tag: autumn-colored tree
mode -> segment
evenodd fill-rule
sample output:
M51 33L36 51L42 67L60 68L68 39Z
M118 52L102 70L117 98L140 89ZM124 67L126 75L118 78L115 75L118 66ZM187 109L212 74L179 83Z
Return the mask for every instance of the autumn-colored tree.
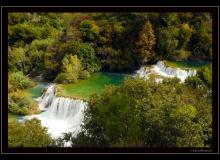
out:
M140 56L138 57L142 58L142 62L145 62L151 60L156 54L153 49L154 45L156 44L155 40L156 40L154 33L154 31L152 27L152 25L150 21L147 21L144 25L142 31L139 32L139 40L140 41L136 42L136 47L137 51L141 52L140 53Z
M73 26L73 28L77 28L80 24L82 21L91 19L91 17L87 15L86 15L84 16L83 16L77 19Z

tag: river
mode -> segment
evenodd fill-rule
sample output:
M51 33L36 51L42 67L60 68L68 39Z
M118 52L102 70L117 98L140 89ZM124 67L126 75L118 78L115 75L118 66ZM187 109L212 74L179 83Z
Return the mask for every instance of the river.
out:
M71 132L75 135L76 131L80 130L80 124L82 124L83 115L82 111L87 107L87 102L83 102L82 100L75 100L67 98L63 98L61 97L57 98L53 87L56 84L52 82L41 82L39 77L29 79L33 80L38 85L33 88L25 90L30 96L32 100L37 100L39 104L44 111L43 113L37 115L25 116L19 116L15 114L8 113L8 121L15 120L21 122L26 119L30 119L36 117L41 120L43 126L48 127L48 132L55 140L60 136L62 132ZM164 76L170 76L171 72L170 69L168 69L161 67L161 63L157 63L157 64L149 66L142 66L139 70L133 71L103 71L92 73L90 78L84 80L80 80L77 84L72 84L64 85L66 90L66 94L71 95L73 94L85 98L89 98L90 93L96 92L100 95L104 87L111 84L118 85L122 83L124 77L129 77L134 78L139 72L142 77L146 76L150 73L146 71L152 70L157 73ZM46 88L50 87L45 94L41 98L41 93L42 89ZM179 71L174 74L182 74L180 76L184 81L184 77L182 72ZM49 107L47 109L47 103ZM183 74L189 74L188 72L186 73ZM200 61L196 63L201 63ZM50 94L53 93L53 95Z

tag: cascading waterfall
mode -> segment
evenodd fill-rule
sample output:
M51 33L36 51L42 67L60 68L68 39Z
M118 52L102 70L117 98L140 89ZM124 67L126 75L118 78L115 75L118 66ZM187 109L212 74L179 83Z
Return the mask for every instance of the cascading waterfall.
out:
M47 91L42 94L42 96L36 99L39 103L39 108L40 110L44 110L44 112L38 115L27 116L26 118L30 119L34 117L36 117L41 120L42 126L48 127L48 132L55 139L62 135L62 133L67 132L71 132L74 137L80 129L84 115L83 112L85 108L86 108L88 103L78 99L78 100L73 99L69 98L60 97L56 97L56 91L54 88L55 85L52 85L48 87Z
M175 77L175 76L181 79L181 80L183 83L186 78L186 77L191 76L195 76L197 72L196 70L187 70L189 71L183 70L179 68L166 67L163 61L159 61L155 64L157 65L152 65L153 68L151 70L155 72L159 75L161 75L167 77ZM141 66L141 68L136 72L139 73L141 77L143 77L148 78L148 74L151 73L146 67L147 66Z
M179 76L187 77L188 76L195 76L196 74L196 70L188 70L188 71L180 69L180 68L175 69L175 68L170 67L166 67L164 63L162 61L158 61L156 65L157 66L158 66L160 70L167 73L168 75Z
M44 110L49 106L50 106L52 102L56 95L56 92L53 87L55 86L55 84L50 86L49 86L47 90L45 90L47 91L43 93L42 96L36 99L35 99L39 104L39 108L40 110Z
M139 73L140 77L143 77L147 75L148 71L148 70L145 66L141 66L141 68L136 72Z

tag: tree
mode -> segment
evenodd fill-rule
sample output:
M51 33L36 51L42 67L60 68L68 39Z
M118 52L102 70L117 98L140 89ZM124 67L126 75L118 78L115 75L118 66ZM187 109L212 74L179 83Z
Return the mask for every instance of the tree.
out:
M193 13L189 12L179 12L178 14L181 21L181 22L185 23L189 23L191 20L193 16Z
M73 55L66 55L62 61L62 64L64 73L68 74L67 75L67 82L71 82L75 83L77 81L79 70L80 72L81 66L79 59L78 60L77 55L71 56Z
M192 35L191 42L190 42L192 50L193 57L204 58L211 58L212 56L212 30L208 25L207 21L201 20L201 22L196 22L196 24L194 26L194 33Z
M82 34L83 38L85 41L89 41L94 40L95 36L98 36L99 34L99 27L94 24L91 20L85 20L83 21L82 21L78 27L78 29Z
M165 22L167 26L170 26L175 23L176 20L178 15L176 14L178 13L160 13L162 14L162 18L164 22Z
M91 19L91 17L87 15L84 15L82 16L75 21L73 27L73 28L77 28L80 24L82 21Z
M180 35L179 33L180 38L179 42L179 46L181 46L181 48L185 48L186 44L189 42L193 32L193 29L189 27L190 26L186 23L187 24L183 24L180 30Z
M156 43L155 42L155 38L154 33L151 22L149 21L147 21L144 25L142 30L143 31L139 32L139 40L140 41L136 42L136 47L137 49L140 53L140 58L142 58L142 62L145 62L151 60L156 54L153 49L153 47L154 47Z
M91 72L98 71L101 69L101 64L100 59L96 56L95 51L93 47L93 43L89 42L85 42L87 43L80 43L78 48L79 50L77 54L78 59L79 58L82 68L82 69L86 70L91 73Z
M30 120L26 120L25 125L23 125L17 122L8 122L8 147L55 147L56 145L55 139L54 141L47 132L47 128L41 126L41 121L36 118L34 118Z
M178 41L179 33L179 28L178 28L174 26L169 26L166 28L159 28L158 32L159 32L157 36L157 47L159 54L163 56L162 58L164 59L168 59L175 49L178 49L179 39Z
M132 144L133 146L137 145L139 137L140 138L141 138L140 131L140 119L138 115L137 104L136 100L132 97L128 95L117 93L117 94L111 97L109 102L107 106L104 104L100 104L99 108L100 112L99 114L100 116L103 120L105 124L106 132L106 134L112 143L112 146L116 147L116 146L120 145L128 147ZM119 142L119 140L122 140L122 143Z
M66 33L66 37L67 41L77 41L82 42L82 35L80 31L79 32L76 28L72 28L72 27L68 29L67 29Z
M42 31L42 36L44 39L48 38L52 35L53 29L53 28L47 21L44 26L44 29Z
M198 77L202 80L207 87L212 90L212 63L211 65L207 65L200 68L197 72Z
M28 15L27 13L10 13L12 12L8 13L8 23L11 25L13 25L24 22L26 19L27 21Z
M9 38L8 36L9 44L12 45L16 42L20 42L22 41L26 44L31 42L35 37L35 34L33 29L30 25L24 24L22 24L18 23L18 24L11 26L8 28L9 32Z
M25 61L26 57L24 52L22 48L21 47L17 48L13 51L17 53L14 53L19 55L19 61L17 62L21 68L22 71L25 72Z
M63 84L67 83L67 77L68 77L67 73L61 73L59 74L58 74L56 78L55 77L54 82L59 84Z
M143 78L137 77L134 80L130 78L125 78L121 85L117 86L106 86L102 91L101 95L99 96L95 93L92 94L89 102L89 106L85 111L84 123L82 127L82 132L79 133L76 138L72 138L72 146L91 147L204 147L202 146L211 147L212 131L212 104L208 98L203 96L196 90L190 86L180 83L178 78L164 78L161 83L156 83L155 79L151 77L146 82Z

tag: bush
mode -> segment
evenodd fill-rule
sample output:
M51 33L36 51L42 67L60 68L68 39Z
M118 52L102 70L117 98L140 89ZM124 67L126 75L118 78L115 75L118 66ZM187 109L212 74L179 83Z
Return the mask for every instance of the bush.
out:
M96 92L90 95L89 107L85 110L84 123L82 126L83 130L74 138L72 138L72 147L95 147L93 146L100 147L196 147L211 146L211 141L212 133L211 129L212 117L212 105L209 100L196 90L191 87L179 82L179 78L169 78L163 79L162 83L158 83L153 79L144 80L144 78L137 77L133 81L131 78L127 78L118 86L106 86L102 91L101 95L99 97ZM206 140L208 136L211 140Z
M31 81L28 81L25 76L24 76L22 71L18 71L20 72L14 72L11 74L9 76L8 83L9 81L10 85L12 85L14 90L17 89L22 89L31 88L35 86L35 83Z
M8 93L12 92L14 89L13 85L9 82L8 83Z
M173 61L178 61L187 60L187 59L190 55L190 51L179 50L175 50L172 52L172 56L170 56L170 60Z
M212 65L206 65L204 66L199 69L198 68L197 74L198 76L204 83L208 88L212 89Z
M77 83L78 81L76 77L72 78L74 79L69 80L70 83Z
M26 94L20 90L17 90L17 92L13 92L9 93L8 104L8 111L13 113L20 114L28 114L28 109L31 103L30 104L30 100Z
M192 86L194 88L201 87L199 86L204 86L204 84L202 80L197 76L190 76L185 79L185 84L189 86Z
M14 113L19 113L20 109L18 105L14 102L12 101L13 102L8 102L8 111Z
M41 125L41 121L36 118L34 118L30 120L26 120L25 124L23 125L17 122L9 122L8 125L8 147L55 147L56 145L56 143L47 132L48 129L46 127L42 127Z
M90 73L88 71L84 70L85 71L80 71L79 74L79 78L84 79L86 79L90 77Z
M68 75L65 73L62 73L58 74L58 75L54 80L55 83L62 84L67 83L67 79Z

